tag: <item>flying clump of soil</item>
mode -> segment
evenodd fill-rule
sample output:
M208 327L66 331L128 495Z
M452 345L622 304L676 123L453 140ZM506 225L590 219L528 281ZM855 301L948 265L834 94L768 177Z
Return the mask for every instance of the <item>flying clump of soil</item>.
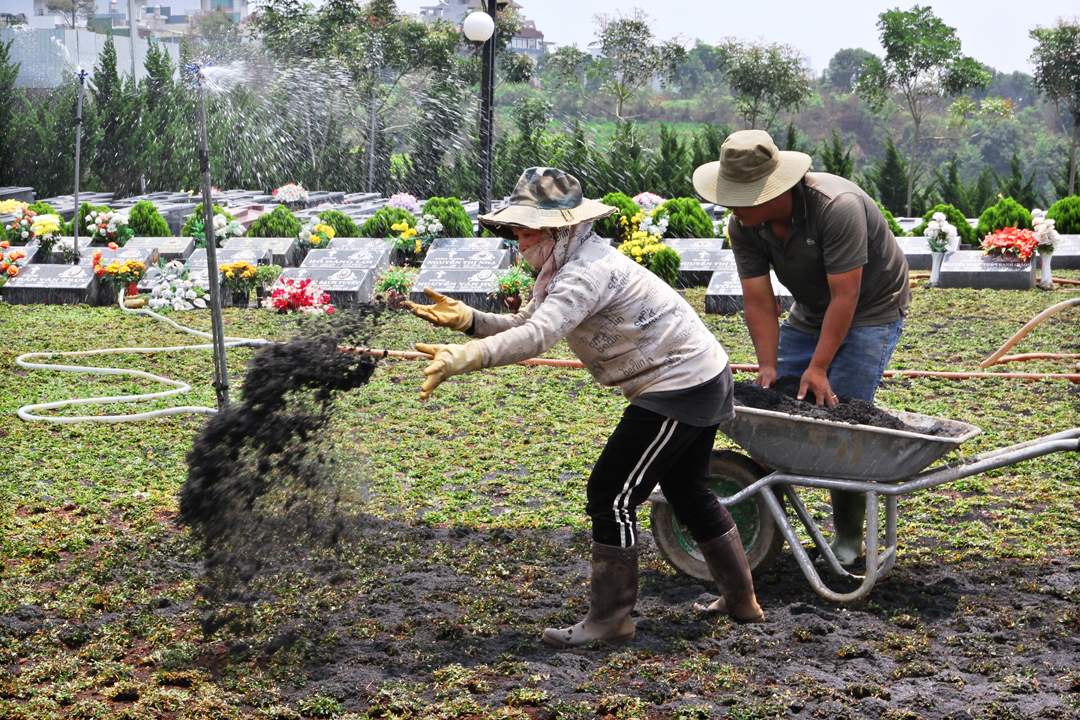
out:
M839 405L833 406L817 405L813 393L809 391L804 400L797 399L801 379L796 376L785 376L777 379L768 389L749 382L734 382L735 405L836 422L897 430L927 435L942 436L957 436L963 430L952 425L938 422L927 428L916 428L869 402L838 394Z

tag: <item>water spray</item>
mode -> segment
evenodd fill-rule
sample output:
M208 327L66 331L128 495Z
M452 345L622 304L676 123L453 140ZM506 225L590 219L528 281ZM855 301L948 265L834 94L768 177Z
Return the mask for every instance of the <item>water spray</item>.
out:
M221 307L221 298L216 255L216 241L210 172L204 84L206 80L203 69L213 63L195 64L185 65L185 69L193 73L193 80L197 91L198 149L202 187L204 218L204 242L207 254L210 302L214 353L215 379L213 384L217 397L218 409L222 410L229 405L229 391Z
M82 126L83 122L82 113L83 100L86 78L88 74L84 69L80 68L74 73L79 82L77 94L77 102L75 122L76 135L75 142L74 175L74 193L73 193L75 213L73 225L73 264L78 265L80 261L79 238L79 228L81 223L79 198L80 190L80 171Z

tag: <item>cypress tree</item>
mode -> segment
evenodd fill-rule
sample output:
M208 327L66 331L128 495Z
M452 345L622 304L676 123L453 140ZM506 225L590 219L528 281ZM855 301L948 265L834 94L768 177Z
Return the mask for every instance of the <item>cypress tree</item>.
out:
M661 123L659 130L659 155L656 165L656 185L653 191L668 198L693 195L693 187L691 182L692 172L688 148L684 142L680 140L676 131Z
M818 154L824 164L824 171L851 180L854 174L854 158L852 157L853 145L844 150L840 133L837 129L833 127L831 141L823 143L818 150Z

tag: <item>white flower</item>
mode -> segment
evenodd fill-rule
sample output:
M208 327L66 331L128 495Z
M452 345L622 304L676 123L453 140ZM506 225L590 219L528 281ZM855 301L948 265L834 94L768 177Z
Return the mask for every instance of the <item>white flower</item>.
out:
M28 238L29 234L29 232L27 231L22 231L21 236L23 239Z
M946 215L942 212L938 212L933 214L932 219L940 223L946 221Z
M90 214L86 216L85 220L88 224L94 221L94 214Z

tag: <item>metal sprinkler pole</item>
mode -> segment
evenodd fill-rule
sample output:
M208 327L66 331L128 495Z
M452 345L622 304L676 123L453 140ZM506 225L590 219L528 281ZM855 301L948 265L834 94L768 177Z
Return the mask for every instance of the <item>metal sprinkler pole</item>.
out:
M80 261L79 236L79 228L81 223L79 198L80 188L80 171L82 124L83 122L82 111L85 82L88 73L80 68L75 74L79 82L75 122L76 130L74 168L74 194L73 194L75 213L73 220L73 264L78 265Z
M209 287L214 353L215 379L213 385L216 392L219 412L229 405L229 390L221 307L221 294L216 253L216 236L213 222L214 216L209 161L208 142L205 107L203 65L195 64L186 67L194 73L197 93L198 148L202 186L204 217L204 236L207 255Z

